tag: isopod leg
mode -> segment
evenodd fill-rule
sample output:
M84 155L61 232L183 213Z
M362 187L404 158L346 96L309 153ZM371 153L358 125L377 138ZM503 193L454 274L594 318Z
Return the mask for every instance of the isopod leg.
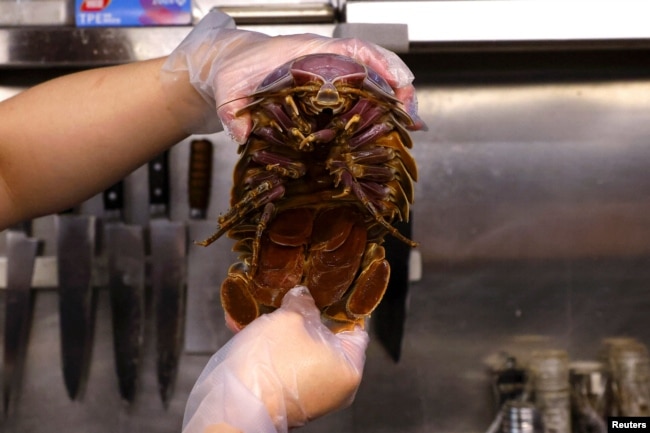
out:
M252 211L261 207L283 196L285 191L284 186L276 181L265 181L256 188L248 192L244 198L234 205L226 214L219 218L219 230L214 234L205 240L194 243L201 246L207 246L217 240L225 233L244 219L245 216Z
M345 187L346 188L350 188L354 194L362 203L378 223L384 227L391 235L403 242L414 247L418 245L417 243L405 237L382 216L368 197L359 184L347 170L341 172L341 179Z
M297 179L305 175L306 171L306 165L301 162L293 160L290 158L286 157L263 150L259 150L252 156L252 160L259 164L264 165L266 171L270 171L279 174L281 177Z
M273 203L267 203L265 206L259 221L257 225L255 237L253 241L252 255L251 260L251 267L249 275L255 276L259 260L259 257L261 241L262 236L266 228L268 223L273 215L275 208Z

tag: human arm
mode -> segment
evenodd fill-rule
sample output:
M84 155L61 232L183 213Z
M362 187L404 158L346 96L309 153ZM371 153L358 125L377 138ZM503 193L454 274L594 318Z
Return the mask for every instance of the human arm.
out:
M235 115L266 74L285 62L300 55L316 52L332 52L351 56L371 66L387 79L411 115L416 116L416 104L411 72L396 55L375 45L354 39L334 39L308 34L272 37L260 33L222 28L225 15L211 11L169 57L119 66L90 70L58 78L34 87L0 104L0 230L22 220L66 209L105 189L174 144L193 133L217 132L223 124L237 142L243 142L251 131L250 117Z
M286 433L289 428L302 425L313 419L351 404L361 380L368 337L367 333L360 329L334 334L321 323L319 311L305 287L296 287L284 296L282 307L272 313L261 316L233 337L208 363L192 391L186 408L183 433L227 432L228 426L244 433Z
M81 201L104 189L156 155L188 135L170 110L159 78L159 72L165 58L123 65L90 70L64 76L36 86L0 103L0 206L0 229L23 219L64 209ZM188 83L185 92L194 92Z

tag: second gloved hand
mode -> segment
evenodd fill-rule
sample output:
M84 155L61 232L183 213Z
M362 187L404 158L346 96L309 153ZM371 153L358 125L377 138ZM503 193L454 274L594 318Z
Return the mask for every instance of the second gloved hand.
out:
M286 433L288 428L303 425L308 421L351 404L361 380L368 338L367 333L360 329L334 334L321 322L320 313L307 289L299 286L287 293L283 300L282 307L270 314L262 315L237 334L209 361L189 397L185 414L183 433L204 433L211 430L220 431L222 425L231 426L244 433Z
M302 55L321 52L334 53L349 56L371 67L384 77L396 92L396 96L404 103L406 111L417 121L417 102L412 84L413 74L397 55L374 44L355 39L335 39L309 34L271 37L264 34L236 29L231 18L213 9L195 28L169 57L163 68L162 75L163 85L167 87L172 109L178 113L179 120L189 133L207 133L220 131L220 122L236 142L244 143L251 129L251 119L247 116L235 117L236 112L249 102L247 98L257 87L266 75L286 62ZM202 98L180 97L174 86L189 82ZM213 115L218 111L218 118Z

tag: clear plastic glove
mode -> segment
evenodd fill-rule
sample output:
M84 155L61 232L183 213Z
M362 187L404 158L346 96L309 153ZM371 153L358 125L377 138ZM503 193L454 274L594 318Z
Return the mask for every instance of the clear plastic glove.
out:
M285 295L281 308L258 318L236 335L212 357L197 381L188 399L183 426L183 433L200 433L228 431L231 427L244 433L286 433L288 428L300 426L313 419L351 404L362 377L368 334L362 329L334 334L321 322L320 313L307 289L299 285Z
M415 91L412 85L413 74L397 55L374 44L355 39L335 39L309 34L271 37L265 34L235 29L232 18L214 9L202 19L187 37L171 54L163 67L161 78L169 98L171 107L188 133L208 133L220 131L222 125L236 142L244 143L251 129L251 118L246 116L235 117L236 112L249 102L247 98L270 72L290 60L302 55L321 52L341 54L352 57L376 70L394 88L396 95L404 104L406 111L418 122ZM189 82L201 97L179 97L178 86ZM218 118L214 114L216 109Z

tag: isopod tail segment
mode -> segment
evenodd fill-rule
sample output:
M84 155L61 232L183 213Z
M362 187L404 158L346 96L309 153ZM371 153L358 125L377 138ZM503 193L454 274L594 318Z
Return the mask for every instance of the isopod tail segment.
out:
M369 316L381 301L387 288L390 275L390 267L388 262L385 258L385 249L375 243L370 243L366 251L361 267L361 271L348 295L332 305L324 309L323 317L327 322L329 328L335 332L352 329L356 326L364 326L365 318Z
M362 214L355 205L340 208L310 209L288 209L277 219L271 221L260 242L260 266L255 273L244 263L237 263L231 266L221 288L221 301L228 315L227 322L234 331L241 329L261 314L269 312L280 306L281 300L285 293L297 284L303 284L309 288L326 324L335 332L352 329L357 326L364 326L366 317L377 307L385 292L390 274L390 267L385 257L384 248L374 242L367 243L367 232ZM273 285L274 291L267 290L269 285Z
M240 262L232 264L228 271L228 277L222 282L220 295L222 305L227 315L226 321L232 331L236 332L240 330L255 319L261 314L259 305L247 287L248 286L245 265Z

